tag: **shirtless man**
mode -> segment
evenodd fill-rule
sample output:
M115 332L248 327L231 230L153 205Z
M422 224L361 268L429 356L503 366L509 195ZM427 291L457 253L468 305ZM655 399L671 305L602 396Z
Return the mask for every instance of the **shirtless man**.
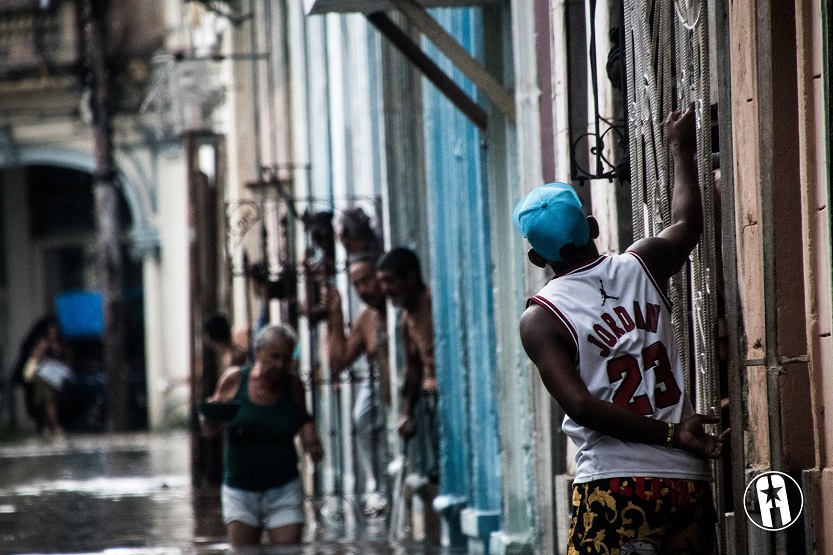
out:
M395 248L382 256L378 264L377 274L382 290L394 305L402 309L400 322L406 358L405 379L402 395L399 428L400 434L406 437L411 437L416 433L418 425L416 418L417 407L427 399L434 398L427 404L435 405L437 388L434 355L434 344L431 290L422 280L418 258L411 250L403 248ZM426 475L436 481L437 474L435 469Z
M350 281L359 297L365 304L346 336L341 296L331 284L326 291L329 366L334 377L352 365L362 354L366 355L369 369L368 376L360 382L353 412L359 461L366 478L364 509L367 515L378 515L384 511L386 504L385 498L380 491L383 481L379 479L381 449L377 446L384 443L384 408L390 406L390 384L387 361L386 302L376 277L375 255L361 255L351 259L348 269Z
M413 251L402 247L393 249L382 256L377 264L377 276L383 292L393 305L401 308L401 334L406 360L404 383L400 406L399 434L409 439L408 462L411 473L407 480L409 487L420 493L427 508L432 506L432 501L438 491L439 475L439 424L437 408L437 386L434 351L434 338L431 289L423 282L419 260ZM432 541L437 541L438 517L435 512L429 510L426 514L426 534L430 535Z

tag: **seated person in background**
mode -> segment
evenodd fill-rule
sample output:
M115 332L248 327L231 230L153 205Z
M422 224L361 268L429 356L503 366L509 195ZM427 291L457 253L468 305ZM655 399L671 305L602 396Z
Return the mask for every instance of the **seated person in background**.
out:
M64 431L60 417L60 407L63 401L66 385L72 378L72 372L68 364L71 358L69 349L62 339L57 321L54 316L48 315L37 321L22 343L15 369L14 380L26 386L27 400L27 409L37 422L39 428L46 436L63 437Z

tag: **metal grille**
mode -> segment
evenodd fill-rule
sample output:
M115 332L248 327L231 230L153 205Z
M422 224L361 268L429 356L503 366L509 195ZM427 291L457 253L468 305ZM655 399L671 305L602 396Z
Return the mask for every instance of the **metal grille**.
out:
M718 416L720 409L719 370L716 353L717 301L716 274L716 229L711 150L711 120L708 18L706 0L625 0L626 56L629 126L634 238L655 235L669 224L673 172L663 122L673 104L682 107L693 101L696 106L698 175L704 209L704 232L700 243L691 255L689 266L672 280L670 292L674 303L674 323L678 346L684 363L687 383L695 383L697 411ZM724 503L721 468L714 464L716 509L722 520Z

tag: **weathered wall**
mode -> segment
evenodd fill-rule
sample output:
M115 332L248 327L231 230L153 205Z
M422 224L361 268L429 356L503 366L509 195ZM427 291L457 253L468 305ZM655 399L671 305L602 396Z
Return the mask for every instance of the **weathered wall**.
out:
M828 370L833 364L833 348L831 304L831 260L829 168L827 136L828 130L823 123L825 119L825 85L829 83L830 75L825 76L824 34L820 4L811 0L796 1L796 20L800 149L800 179L803 184L802 194L805 289L805 313L807 336L816 468L820 471L811 473L809 507L813 521L816 544L819 553L833 552L833 538L823 523L833 522L833 505L829 501L833 487L833 473L830 468L833 452L828 420L825 415L825 406L833 406L833 377Z
M761 217L761 200L758 139L757 63L754 51L756 33L755 0L741 0L734 4L730 14L730 28L733 73L732 77L733 101L732 112L734 135L734 173L736 197L736 219L738 285L745 335L745 359L764 359L764 305L757 293L763 291L763 243ZM748 430L735 430L735 433L747 433L747 461L754 468L765 468L769 462L769 445L766 424L766 383L763 366L748 366L747 371L749 414Z
M796 45L796 25L794 3L773 1L771 5L771 24L769 28L759 28L759 41L770 42L771 73L763 72L759 79L759 90L764 90L763 79L771 82L771 94L765 107L769 115L764 124L771 118L771 138L764 137L763 148L771 141L771 160L762 152L762 170L766 175L771 167L771 213L763 215L771 220L775 265L775 292L777 337L777 354L783 367L780 380L781 411L783 447L783 470L790 471L809 468L814 465L812 422L807 401L809 393L809 378L806 361L807 347L806 328L802 324L804 320L804 281L801 192L808 184L798 178L800 157ZM759 56L764 56L765 49L759 48ZM768 306L774 300L766 298Z
M825 271L819 271L814 253L820 248L829 253L826 192L815 183L824 172L816 164L818 132L808 115L822 106L822 95L814 96L814 81L821 72L813 69L813 58L818 56L814 42L810 2L797 7L793 3L762 0L734 2L730 11L730 22L733 106L732 111L736 205L738 285L745 336L741 338L747 372L746 429L733 431L745 433L745 454L749 471L776 469L788 472L814 468L817 457L811 397L815 361L808 353L808 330L810 334L810 353L823 351L820 341L812 339L820 325L830 328L817 320L820 282L826 288L823 303L829 302L829 258ZM772 538L780 550L785 540L780 534ZM823 395L815 395L815 407Z

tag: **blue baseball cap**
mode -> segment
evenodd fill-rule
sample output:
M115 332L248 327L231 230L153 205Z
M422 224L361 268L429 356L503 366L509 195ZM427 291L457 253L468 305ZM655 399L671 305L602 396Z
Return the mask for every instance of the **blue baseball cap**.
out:
M589 226L580 201L574 189L568 184L561 182L554 182L536 188L516 205L513 215L514 224L529 242L532 247L539 255L552 262L562 262L561 249L571 243L576 247L582 247L588 243L590 236Z

